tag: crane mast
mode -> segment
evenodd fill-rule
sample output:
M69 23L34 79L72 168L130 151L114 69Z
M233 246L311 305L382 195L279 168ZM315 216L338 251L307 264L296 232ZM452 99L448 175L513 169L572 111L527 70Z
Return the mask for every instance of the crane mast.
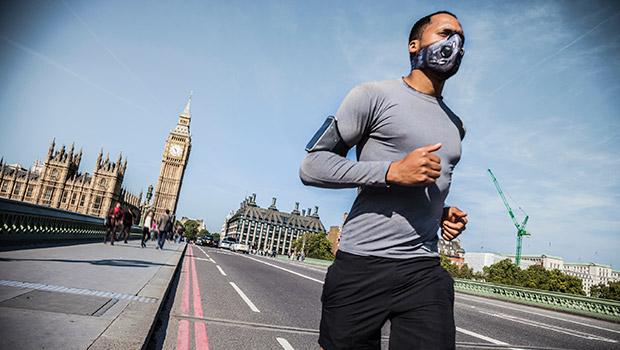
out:
M494 184L513 223L517 230L517 239L515 259L515 263L518 267L520 264L522 249L522 237L530 234L525 230L529 217L527 213L522 223L518 222L515 215L506 198L496 178L492 172L491 169L487 169L490 176Z

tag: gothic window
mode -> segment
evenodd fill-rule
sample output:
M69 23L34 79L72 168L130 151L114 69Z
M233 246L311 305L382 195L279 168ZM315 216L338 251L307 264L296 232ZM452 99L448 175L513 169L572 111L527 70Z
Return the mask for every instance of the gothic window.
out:
M21 183L16 183L14 188L13 193L14 195L18 195L20 193L21 189Z
M85 196L86 195L82 194L80 200L80 204L78 205L83 206L84 206L85 200Z
M4 193L8 191L8 182L4 181L6 182L3 182L0 188L0 192Z
M53 188L49 186L47 188L46 186L43 196L43 200L47 202L49 202L51 199L53 192Z
M95 210L99 210L101 207L102 197L100 196L96 196L94 201L93 204L93 209Z
M77 197L77 193L73 193L72 196L71 201L71 205L75 205Z
M27 190L26 191L26 197L31 197L33 193L33 186L28 186Z
M62 203L67 203L68 192L66 191L64 191L62 197Z

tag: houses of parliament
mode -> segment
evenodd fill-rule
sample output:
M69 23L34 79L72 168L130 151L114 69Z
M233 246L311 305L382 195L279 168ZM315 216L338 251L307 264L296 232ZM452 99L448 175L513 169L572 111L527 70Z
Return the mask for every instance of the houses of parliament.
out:
M132 211L137 222L141 214L148 210L152 210L156 216L160 215L167 209L175 213L178 202L181 186L191 147L191 138L189 130L191 117L190 112L191 95L175 127L171 131L165 143L154 200L150 203L152 186L150 186L144 202L142 192L137 195L128 191L122 186L127 167L127 161L120 153L116 160L111 160L109 154L104 158L102 149L99 153L92 173L83 173L79 170L83 154L81 149L77 152L73 143L68 150L65 146L57 147L55 140L51 142L43 162L37 161L29 170L18 164L8 164L0 158L0 198L14 200L99 217L105 217L117 202Z

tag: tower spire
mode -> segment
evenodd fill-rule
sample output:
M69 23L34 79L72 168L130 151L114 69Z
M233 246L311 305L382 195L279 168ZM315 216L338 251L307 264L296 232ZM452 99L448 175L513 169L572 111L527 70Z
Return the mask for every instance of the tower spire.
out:
M190 91L189 99L188 100L182 113L182 115L187 117L190 118L191 101L192 97L193 91Z

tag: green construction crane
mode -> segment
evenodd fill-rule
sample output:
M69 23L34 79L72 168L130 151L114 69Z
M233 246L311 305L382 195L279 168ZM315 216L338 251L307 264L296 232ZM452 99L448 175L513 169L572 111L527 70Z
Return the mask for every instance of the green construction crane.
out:
M520 265L522 246L522 237L530 235L525 228L527 224L529 217L524 211L525 216L526 215L522 223L519 224L509 204L505 197L503 192L497 180L491 170L487 169L490 176L513 222L513 223L517 229L517 242L515 259L515 263L518 267Z

